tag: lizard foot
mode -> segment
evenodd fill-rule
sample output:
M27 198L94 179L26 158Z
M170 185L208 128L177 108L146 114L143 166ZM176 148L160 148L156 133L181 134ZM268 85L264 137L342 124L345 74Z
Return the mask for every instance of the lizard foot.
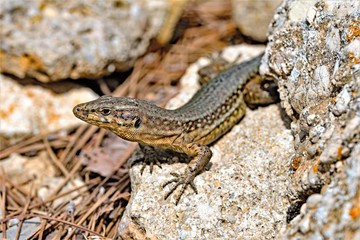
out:
M196 176L196 175L189 173L184 173L183 175L176 173L171 173L171 175L175 177L175 178L164 183L162 187L164 188L168 185L172 183L175 183L165 195L164 199L166 200L181 184L182 186L180 190L180 193L175 197L176 201L176 206L179 202L181 197L186 189L186 188L189 184L190 186L194 191L197 195L198 192L193 180Z
M150 174L152 174L153 170L154 164L160 168L162 168L159 160L157 159L159 158L153 157L145 157L143 163L142 167L140 171L141 175L142 175L144 170L147 165L150 165Z
M154 166L155 165L161 168L161 164L159 160L160 158L160 156L154 148L154 147L149 146L140 144L139 146L143 154L142 161L143 159L143 164L141 169L140 171L141 175L143 174L144 170L147 165L150 165L150 174L152 174Z

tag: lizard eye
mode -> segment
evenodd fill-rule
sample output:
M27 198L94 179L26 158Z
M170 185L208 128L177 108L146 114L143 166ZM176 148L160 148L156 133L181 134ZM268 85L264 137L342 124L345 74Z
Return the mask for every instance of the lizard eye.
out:
M141 124L141 122L140 118L137 118L134 124L135 129L136 128L139 128Z
M111 112L112 111L108 108L103 108L105 109L101 109L100 111L102 115L106 116L110 114Z
M137 119L134 124L134 126L137 130L141 125L141 121L140 118L137 118Z

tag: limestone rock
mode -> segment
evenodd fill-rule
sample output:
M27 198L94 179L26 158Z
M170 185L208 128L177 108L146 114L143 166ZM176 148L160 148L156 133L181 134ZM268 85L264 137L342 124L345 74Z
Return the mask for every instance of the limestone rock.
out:
M264 42L267 40L267 34L269 25L273 18L275 11L278 6L283 1L279 0L273 0L269 1L259 0L232 0L233 10L233 16L234 20L242 33L247 36L257 41Z
M360 180L359 176L360 108L360 37L359 33L360 25L360 2L347 0L341 1L308 1L286 0L277 11L270 31L269 42L263 64L261 68L265 74L273 76L278 83L281 101L281 105L292 120L291 128L295 141L295 149L296 153L292 158L292 172L288 195L294 201L300 200L307 201L300 214L280 236L284 239L355 239L360 237L359 224L359 208ZM313 207L308 206L313 194L319 193L321 198Z
M61 79L96 78L106 75L115 71L126 70L131 67L133 62L139 55L143 54L148 46L150 39L154 37L160 29L166 15L167 1L149 0L123 1L113 0L88 2L83 0L66 1L56 0L52 1L30 0L2 0L0 11L0 40L0 72L12 74L20 78L29 76L43 82L55 81Z
M74 89L64 94L56 94L49 90L39 86L22 86L14 80L10 78L0 74L0 123L0 149L29 137L37 134L55 131L63 129L68 129L82 123L82 122L73 116L72 109L75 105L85 101L93 100L98 96L87 88Z

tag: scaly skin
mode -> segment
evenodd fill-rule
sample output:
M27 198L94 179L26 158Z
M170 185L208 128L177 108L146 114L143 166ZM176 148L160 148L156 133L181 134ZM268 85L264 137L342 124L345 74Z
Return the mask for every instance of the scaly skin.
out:
M254 59L232 67L218 75L196 93L188 103L178 109L172 110L164 109L142 100L123 97L117 98L106 96L101 97L96 100L75 106L73 111L75 116L86 122L112 131L119 136L124 139L157 148L166 149L186 154L192 158L183 174L173 173L174 179L167 182L162 187L174 183L170 190L165 195L165 199L181 185L180 193L176 197L176 205L189 184L197 194L197 190L193 181L195 177L201 173L209 162L212 155L209 145L231 129L245 114L246 105L243 99L243 88L248 79L257 73L262 54Z

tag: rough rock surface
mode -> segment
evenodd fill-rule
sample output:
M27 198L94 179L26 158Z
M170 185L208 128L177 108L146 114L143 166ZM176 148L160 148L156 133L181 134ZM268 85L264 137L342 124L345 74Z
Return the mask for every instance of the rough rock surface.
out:
M320 194L312 194L301 208L300 214L292 220L289 225L280 232L277 239L346 239L350 240L355 239L360 239L360 195L359 190L360 168L360 144L357 144L353 149L352 153L344 162L340 161L336 163L336 172L333 176L330 184L324 186Z
M124 1L113 0L99 1L91 1L91 5L85 0L66 1L58 0L51 1L31 0L2 0L0 10L0 72L9 73L21 78L29 76L45 82L69 78L75 79L80 78L96 78L110 73L116 70L122 70L130 68L133 61L146 50L150 39L156 35L160 28L166 15L166 1L160 0L146 0Z
M119 234L125 238L142 239L146 237L153 239L260 239L272 239L286 223L286 211L289 203L286 193L289 165L288 160L293 153L293 138L281 119L280 109L277 104L252 111L248 110L244 119L227 134L212 146L213 156L211 160L212 165L210 169L199 175L195 180L199 193L195 194L189 187L181 198L180 203L176 206L172 195L168 200L164 200L164 195L168 188L162 189L162 184L172 178L169 172L181 172L186 168L184 163L163 164L161 169L156 166L152 175L147 167L142 175L140 175L141 164L133 166L130 173L132 185L132 196L119 226ZM177 106L190 97L188 92L196 92L195 82L198 65L193 65L182 79L183 83L187 82L177 100ZM245 57L250 58L262 51L262 47L250 47L246 48L242 47L228 49L230 54L241 51ZM204 64L205 60L200 60L199 65ZM172 108L176 105L173 101Z
M282 1L280 0L243 0L232 0L233 10L233 17L237 25L242 33L247 36L257 41L264 42L267 40L267 34L269 25L271 22L276 9Z
M280 235L284 239L360 239L360 114L360 2L347 0L341 1L303 1L287 0L277 11L270 34L265 58L267 63L262 66L262 71L274 77L278 83L282 106L292 120L291 128L295 141L296 154L292 158L291 164L293 172L291 176L288 195L294 202L299 200L303 201L307 200L300 213Z
M81 123L81 121L74 117L72 113L72 109L75 105L85 101L89 101L94 99L98 96L87 88L74 89L64 94L56 94L49 90L38 86L23 86L10 78L0 74L0 149L31 136L42 133L50 132L63 129L68 129Z

